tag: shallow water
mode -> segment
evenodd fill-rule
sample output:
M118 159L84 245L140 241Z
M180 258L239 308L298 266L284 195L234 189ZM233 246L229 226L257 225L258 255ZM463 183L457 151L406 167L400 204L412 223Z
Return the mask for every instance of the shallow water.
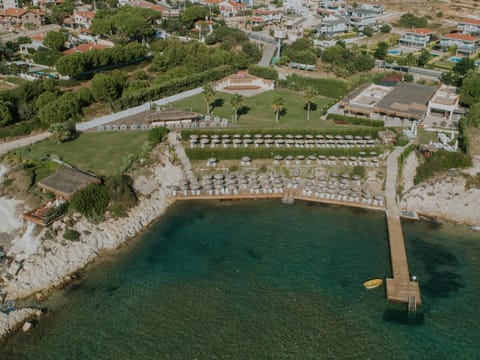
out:
M294 206L281 205L279 201L239 202L192 202L175 204L162 219L132 245L93 268L81 280L58 292L47 303L49 311L32 332L13 336L2 346L0 359L284 359L354 358L397 359L419 358L432 359L476 358L480 349L479 329L480 315L477 305L480 294L480 241L479 236L462 227L446 226L442 228L426 223L403 222L411 273L417 275L420 282L424 304L416 318L408 318L405 306L387 304L383 287L368 291L361 286L364 280L391 275L385 218L382 213L296 202Z

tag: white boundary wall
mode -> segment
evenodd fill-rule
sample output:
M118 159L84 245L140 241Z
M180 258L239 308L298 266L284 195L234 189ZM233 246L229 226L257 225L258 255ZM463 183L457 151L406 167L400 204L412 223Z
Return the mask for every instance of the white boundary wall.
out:
M171 102L177 101L185 98L199 94L203 92L203 88L199 87L194 89L190 90L158 100L142 104L142 105L124 110L116 113L114 113L98 118L85 122L77 123L76 126L77 131L83 131L95 128L98 126L107 124L131 116L150 110L152 105L156 105L161 106L165 105Z

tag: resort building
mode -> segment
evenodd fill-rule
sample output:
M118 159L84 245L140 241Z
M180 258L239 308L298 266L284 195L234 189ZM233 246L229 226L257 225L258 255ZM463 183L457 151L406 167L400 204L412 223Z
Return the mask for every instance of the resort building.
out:
M347 6L346 2L343 0L320 0L319 6L321 10L320 11L321 13L323 9L326 13L331 14L345 14Z
M149 123L150 127L161 127L174 128L191 127L194 122L201 119L201 115L198 113L185 111L178 109L166 109L157 111L151 114L146 117L146 121Z
M247 73L242 71L240 71L237 73L229 76L219 81L215 84L215 88L217 91L221 91L233 93L239 93L245 95L249 95L244 93L254 92L256 93L264 91L274 90L275 81L261 78Z
M358 115L374 119L382 120L386 121L423 120L427 114L429 103L437 91L437 87L410 83L402 82L393 87L376 85L374 84L366 85L354 91L345 98L339 102L339 107L345 114Z
M429 29L423 28L409 29L404 32L399 40L399 45L409 47L421 49L426 48L431 41L432 35L435 33Z
M441 36L440 39L439 46L445 51L452 46L456 46L457 48L456 54L461 54L467 56L471 55L479 48L480 39L471 35L455 33L450 33Z
M480 35L480 19L465 18L458 22L457 27L457 31L463 34Z
M91 50L102 50L110 46L94 43L85 43L73 48L63 51L63 54L68 55L74 54L77 53L83 53L87 52Z
M454 113L457 109L459 105L459 101L460 97L457 93L455 87L450 86L442 85L435 94L428 104L427 115L434 113L441 114L445 118L452 119Z

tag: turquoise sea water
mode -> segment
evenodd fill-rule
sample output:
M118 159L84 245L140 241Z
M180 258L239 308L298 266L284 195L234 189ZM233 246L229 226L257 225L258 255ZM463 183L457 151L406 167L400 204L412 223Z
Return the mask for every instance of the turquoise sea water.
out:
M296 359L474 359L480 356L480 311L477 304L480 298L480 237L462 227L446 226L442 228L426 223L403 222L410 268L420 281L424 305L415 319L408 319L405 306L387 304L383 287L368 291L362 285L363 280L391 275L385 219L382 213L296 202L293 206L281 205L278 200L255 202L195 202L175 204L163 218L132 244L93 267L82 278L56 294L45 304L50 310L33 331L11 337L0 349L0 359Z

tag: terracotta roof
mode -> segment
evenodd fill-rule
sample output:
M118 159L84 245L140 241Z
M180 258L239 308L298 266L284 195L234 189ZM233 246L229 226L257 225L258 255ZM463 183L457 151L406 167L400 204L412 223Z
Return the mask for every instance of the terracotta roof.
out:
M251 21L259 23L260 22L264 22L263 18L259 17L251 17L250 19Z
M44 39L44 35L42 34L37 34L30 36L30 39L38 41L43 41Z
M158 12L162 12L167 10L167 8L163 6L155 4L152 3L147 1L141 0L133 0L135 1L130 1L129 4L130 6L153 10Z
M431 34L433 34L433 31L429 29L423 28L414 28L406 30L407 33L412 33L424 35Z
M109 46L92 43L86 43L70 49L63 51L63 54L68 55L78 53L83 53L87 52L91 50L101 50L106 48Z
M459 40L470 42L474 42L479 40L480 39L473 36L463 34L455 33L450 33L448 34L442 35L442 38L454 39Z
M76 11L75 14L76 15L87 18L89 18L93 19L95 15L96 14L92 11L88 10L83 10L85 11Z
M473 19L469 18L465 18L461 20L460 19L459 23L470 24L476 25L480 25L480 19Z
M242 3L232 1L228 1L229 4L233 7L241 8L242 7L246 7L246 5Z
M218 4L222 2L222 0L204 0L204 3L207 4Z
M260 9L256 9L254 12L254 14L259 15L265 15L276 14L281 12L280 10L276 10Z
M30 12L31 13L39 15L43 15L40 11L33 9L26 9L12 8L8 8L8 9L1 11L0 12L0 16L20 17Z

